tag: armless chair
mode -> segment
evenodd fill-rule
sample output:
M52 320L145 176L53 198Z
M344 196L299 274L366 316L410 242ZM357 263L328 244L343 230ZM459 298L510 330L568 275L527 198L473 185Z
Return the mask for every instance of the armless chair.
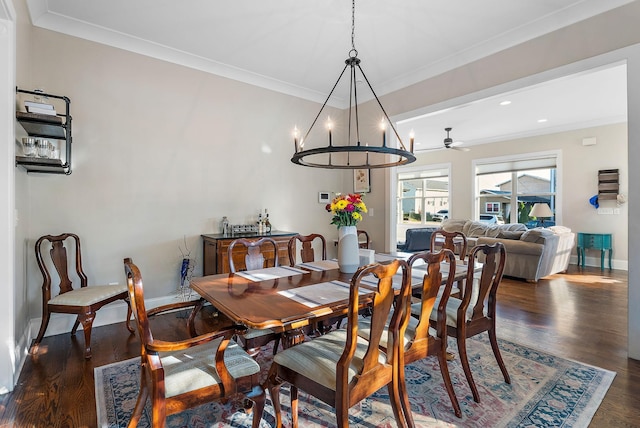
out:
M237 244L245 247L247 252L245 259L245 264L246 270L255 270L265 268L267 260L262 252L261 247L263 245L273 248L274 256L274 266L279 266L278 249L276 241L271 238L265 237L258 240L249 240L241 238L235 240L230 243L228 249L229 271L234 274L237 270L233 257L233 250Z
M369 234L364 230L357 230L357 235L359 243L359 248L368 249L369 249L371 240L370 242ZM365 238L363 239L365 240L361 241L361 237Z
M480 402L479 394L471 372L466 349L466 339L487 331L493 352L506 383L511 384L510 378L500 353L497 341L496 330L496 308L497 290L502 279L506 256L506 252L503 244L499 242L493 245L484 244L475 246L469 256L468 265L468 270L461 298L450 297L446 305L446 314L447 334L456 338L459 355L464 372L473 394L474 401ZM430 317L432 327L437 328L439 320L437 312L432 312ZM480 275L474 272L479 257L483 262ZM436 300L436 305L440 306Z
M288 253L290 266L295 266L297 263L296 247L299 242L301 246L300 251L300 258L302 263L312 262L316 260L316 256L314 248L313 249L314 242L320 242L319 246L321 251L321 258L317 260L327 260L326 243L325 238L319 234L302 235L298 234L290 239L288 243Z
M276 427L282 427L280 399L280 388L283 382L290 383L292 427L298 427L298 392L299 388L334 408L338 427L348 427L348 409L383 387L387 387L398 426L404 427L406 422L401 401L408 402L407 397L401 397L405 390L398 385L397 369L404 366L401 340L409 318L407 307L410 296L409 266L403 261L396 260L387 265L373 264L362 267L354 274L351 281L346 329L336 330L316 338L286 349L274 356L267 380L276 416ZM379 347L384 326L395 300L392 278L401 265L403 269L402 284L395 310L386 340L389 348L385 354ZM359 310L364 302L360 299L371 299L372 313L371 332L368 341L358 336L359 322ZM361 282L362 278L372 274L378 279L377 286L369 286ZM371 292L365 295L359 293L363 289Z
M430 244L431 251L437 251L440 249L448 249L457 254L460 260L465 260L468 246L466 236L461 232L457 231L453 232L449 232L442 229L438 229L431 234L431 246Z
M235 326L208 333L194 338L173 342L155 339L151 331L148 317L192 305L198 302L183 302L161 306L147 312L145 308L142 277L138 268L129 258L124 260L128 291L133 308L141 345L141 367L140 390L128 427L136 427L144 409L147 399L151 401L151 423L153 427L165 427L166 416L213 401L222 401L240 392L253 401L253 415L252 428L258 428L262 417L265 399L264 389L260 385L260 366L230 338L236 333Z
M91 358L91 338L92 326L97 310L109 303L119 300L124 300L127 304L126 328L133 334L133 328L128 324L131 317L131 309L128 293L125 285L88 286L88 276L84 273L82 265L80 240L77 235L70 233L65 233L60 235L45 235L38 239L35 245L35 253L38 266L43 276L42 295L42 320L39 332L35 340L33 352L36 352L48 326L51 313L58 313L77 314L77 318L71 331L74 336L81 323L84 333L85 345L84 358ZM59 281L59 295L52 297L52 272L49 268L55 268ZM75 288L69 276L69 264L75 260L75 270L80 286ZM50 251L51 261L45 261L43 245L47 242L51 245ZM66 243L71 251L71 259L68 258Z
M256 270L264 268L267 260L261 250L263 244L266 247L272 247L274 254L274 266L279 266L278 249L276 241L271 238L266 237L258 240L249 240L241 238L235 240L230 243L228 249L229 273L236 273L236 266L233 259L233 250L237 245L241 245L245 247L247 251L245 258L245 266L247 270ZM274 341L273 353L276 354L280 342L281 334L271 329L248 329L238 336L244 347L253 357L258 353L260 347L264 346L270 342Z
M404 363L408 364L432 356L437 356L442 377L456 416L461 418L461 409L454 391L446 359L447 334L446 317L446 306L454 281L455 271L450 268L445 281L444 291L440 295L438 306L434 309L436 298L443 282L442 280L441 263L445 261L449 263L455 264L455 254L449 250L444 250L436 253L426 252L416 253L408 259L408 263L411 267L417 261L424 261L427 265L426 273L423 279L421 290L421 300L412 306L412 315L415 307L416 315L409 319L407 328L404 337ZM368 340L370 328L370 319L360 320L360 327L359 334ZM436 309L438 322L435 331L435 336L429 332L431 311ZM399 369L398 375L400 387L405 389L404 366ZM381 348L386 351L387 346L386 331L382 336L380 343ZM407 420L412 421L411 408L403 406ZM389 323L387 323L384 330L388 329Z

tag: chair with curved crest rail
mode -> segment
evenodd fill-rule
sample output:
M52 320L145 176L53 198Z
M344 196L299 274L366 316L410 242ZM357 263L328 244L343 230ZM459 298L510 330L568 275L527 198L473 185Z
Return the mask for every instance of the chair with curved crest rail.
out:
M267 380L276 416L276 427L282 427L280 399L280 389L283 382L290 383L292 428L298 427L298 390L302 389L335 409L337 427L349 427L348 409L386 385L397 424L403 428L406 424L402 403L408 403L404 389L398 385L397 369L404 366L401 340L409 318L408 306L410 295L410 283L406 261L396 260L387 265L371 264L360 268L353 276L351 281L346 329L335 330L319 337L286 349L274 356ZM400 290L386 341L389 347L385 353L379 346L384 326L396 300L393 284L393 277L401 266L403 272ZM364 299L371 299L372 318L369 340L359 337L359 313ZM372 275L377 281L377 285L368 286L362 279ZM369 293L361 294L366 289Z
M507 384L511 384L510 377L502 358L497 341L496 330L496 308L497 290L502 279L506 257L506 252L503 244L499 242L493 245L483 244L474 247L468 258L468 270L460 298L451 296L446 303L446 314L447 334L456 338L458 351L463 369L475 401L480 403L480 396L472 375L468 359L466 347L466 339L487 331L495 358ZM437 328L440 321L436 312L432 311L430 321L432 327ZM482 260L482 268L480 273L475 273L475 264ZM412 306L412 313L416 313L416 308ZM435 306L440 307L437 298Z
M236 266L233 259L233 251L237 244L245 247L247 251L245 258L245 266L247 270L256 270L263 269L267 261L262 252L262 246L268 247L272 247L274 256L274 266L279 266L278 249L276 241L271 238L266 237L256 240L251 240L240 238L233 241L228 246L229 273L236 273ZM259 348L268 344L270 342L274 340L273 353L276 354L280 342L281 334L276 332L271 329L246 329L243 333L238 335L238 337L249 354L254 356L259 352Z
M443 249L448 249L457 254L460 260L465 260L468 246L466 237L463 233L458 231L451 232L441 229L437 229L431 235L431 241L430 248L433 252Z
M84 356L88 359L92 357L91 348L91 341L92 325L98 310L105 305L121 299L127 303L127 310L126 327L133 335L134 329L128 324L132 313L126 286L120 285L88 286L88 278L83 269L82 264L80 239L76 234L68 233L58 235L46 235L39 238L35 245L35 253L38 266L43 276L42 295L42 320L39 332L34 342L32 353L37 352L48 325L51 313L78 314L70 334L74 335L81 323L84 332L85 346ZM52 271L54 267L60 281L59 286L59 294L52 298ZM70 263L75 260L75 274L79 282L79 287L73 288L73 282L69 276ZM43 245L48 242L51 246L50 252L51 262L45 261ZM65 243L71 243L72 254L69 259Z
M185 301L154 308L147 312L145 308L142 277L138 268L128 257L124 261L128 292L133 308L141 344L141 366L140 391L128 427L136 427L144 409L147 399L151 400L151 423L153 427L164 427L167 416L213 401L223 401L237 394L242 394L253 402L253 412L252 428L259 428L262 417L265 400L265 392L260 383L260 366L231 339L237 332L236 326L227 327L189 339L171 342L155 339L150 328L149 317L197 304L197 301Z
M358 228L357 233L359 244L359 248L365 249L369 249L371 241L369 235L365 230L359 229ZM361 236L365 239L364 240L360 240Z
M288 250L289 262L291 266L295 266L297 263L297 259L296 248L298 243L300 243L300 259L302 263L312 262L316 260L316 252L314 249L314 242L319 242L318 246L321 253L321 257L319 260L327 260L326 241L323 235L313 233L308 235L301 235L299 234L291 238L288 243Z

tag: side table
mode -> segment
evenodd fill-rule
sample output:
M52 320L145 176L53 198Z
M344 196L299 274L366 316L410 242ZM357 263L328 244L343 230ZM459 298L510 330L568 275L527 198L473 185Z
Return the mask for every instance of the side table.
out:
M608 261L609 269L612 269L612 234L588 233L579 232L577 235L577 243L578 265L584 268L585 264L585 249L597 249L601 251L601 269L604 269L604 263L605 253L608 249Z

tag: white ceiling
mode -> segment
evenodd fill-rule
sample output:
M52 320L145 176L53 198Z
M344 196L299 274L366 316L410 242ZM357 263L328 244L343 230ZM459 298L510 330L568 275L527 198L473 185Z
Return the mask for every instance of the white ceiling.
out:
M27 0L32 23L36 26L124 49L322 103L343 68L351 46L351 3L347 0L252 0L237 1L203 0L178 1L172 0ZM378 96L388 93L544 34L628 3L633 0L358 0L356 5L355 44L362 67ZM571 128L568 123L605 121L626 116L626 87L621 79L624 68L585 75L571 84L568 79L509 95L511 106L494 108L497 100L483 106L478 103L425 117L421 126L416 120L404 126L415 128L417 142L422 140L422 147L441 145L446 125L453 127L452 137L471 144L483 142L498 135L524 135L542 127ZM337 96L330 104L344 107L345 97ZM542 117L549 119L546 125L535 122Z

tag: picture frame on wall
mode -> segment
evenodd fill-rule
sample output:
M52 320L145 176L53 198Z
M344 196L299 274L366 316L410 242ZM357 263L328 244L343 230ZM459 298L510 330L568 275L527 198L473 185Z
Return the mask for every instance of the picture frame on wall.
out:
M367 193L371 192L370 177L370 169L354 169L354 193Z

